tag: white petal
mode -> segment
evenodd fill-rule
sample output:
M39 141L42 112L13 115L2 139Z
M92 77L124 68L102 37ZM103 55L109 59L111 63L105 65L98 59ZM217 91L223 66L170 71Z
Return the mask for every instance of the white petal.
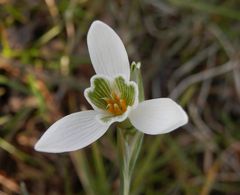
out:
M137 108L130 113L129 118L131 122L138 130L143 132L147 134L153 134L151 135L158 134L167 133L187 123L188 121L188 117L185 112L177 103L172 100L168 98L161 98L157 99L154 99L145 101L140 103Z
M47 130L36 144L35 146L35 150L45 152L50 152L55 153L73 151L84 147L92 143L102 136L108 129L109 125L99 123L96 118L97 112L92 110L88 111L84 111L71 114L64 117L56 122L51 126Z
M128 58L126 50L121 40L117 34L109 26L104 23L100 21L96 21L92 23L92 24L88 32L87 39L88 47L92 63L96 73L101 75L105 75L110 77L114 77L118 75L123 75L128 81L130 77L130 67Z
M132 106L128 106L126 111L121 115L113 116L106 112L99 112L98 116L97 114L97 119L100 123L104 123L109 125L109 127L112 123L117 122L121 122L125 120L125 118L126 120L128 116L133 107Z

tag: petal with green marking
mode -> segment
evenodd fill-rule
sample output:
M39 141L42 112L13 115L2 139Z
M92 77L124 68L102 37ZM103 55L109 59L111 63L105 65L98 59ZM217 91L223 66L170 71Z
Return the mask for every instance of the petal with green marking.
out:
M137 87L136 89L136 84L133 82L132 81L128 82L121 76L119 76L114 79L114 85L117 89L119 92L122 99L125 99L128 106L132 106L135 102L136 98L138 94L137 91L138 93Z
M120 122L125 116L128 112L138 104L138 88L136 83L132 81L126 81L123 76L118 76L114 79L104 76L96 75L91 78L91 87L86 89L84 93L86 98L95 110L100 111L100 115L99 118L102 122L107 123L114 121ZM114 109L118 108L118 110Z
M103 110L106 110L107 104L104 98L110 98L111 96L111 85L110 81L106 78L99 76L95 75L91 80L91 87L86 89L84 93L86 98L93 107L96 107Z

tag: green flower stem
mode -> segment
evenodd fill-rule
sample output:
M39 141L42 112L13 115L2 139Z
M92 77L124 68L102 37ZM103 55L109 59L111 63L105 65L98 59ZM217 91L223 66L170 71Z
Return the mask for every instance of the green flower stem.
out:
M120 164L121 186L121 195L129 195L130 191L131 180L135 165L142 145L143 139L143 133L140 132L135 129L132 125L128 119L120 124L119 125L117 130L118 136L118 153ZM131 80L134 81L138 84L139 94L139 102L143 101L144 97L143 84L140 69L140 63L136 64L134 61L131 66Z
M137 159L140 151L143 139L143 133L136 131L133 127L125 129L123 129L119 127L118 130L118 148L121 173L120 171L121 177L121 194L124 195L128 195L130 191L131 178L133 173L136 162Z

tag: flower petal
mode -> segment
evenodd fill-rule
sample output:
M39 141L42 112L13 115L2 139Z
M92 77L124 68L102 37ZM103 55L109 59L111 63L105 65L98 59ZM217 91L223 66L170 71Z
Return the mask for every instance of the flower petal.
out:
M110 125L104 124L99 123L96 118L97 112L92 110L88 111L84 111L71 114L64 117L56 122L47 130L36 144L35 146L35 150L44 152L48 152L55 153L73 151L84 147L92 143L102 136L107 130Z
M84 90L84 95L87 100L89 103L93 108L95 110L100 112L102 110L106 110L107 104L104 98L110 98L111 96L112 91L111 86L111 81L105 76L94 75L91 79L91 86L88 88Z
M115 115L117 116L109 115L111 114L104 112L106 113L102 112L103 113L99 112L99 114L97 116L97 121L98 119L100 123L104 123L109 125L109 127L112 123L117 122L121 122L125 120L125 118L126 120L128 116L133 107L129 106L128 106L126 111L121 115Z
M135 107L138 102L138 88L137 84L133 81L129 81L125 80L122 76L118 76L114 79L107 76L94 75L91 79L91 83L90 87L84 90L84 95L87 100L94 110L99 112L103 112L107 111L107 107L108 103L106 102L106 98L108 99L112 99L112 95L115 94L120 96L120 98L125 100L128 107L129 106Z
M121 95L121 98L126 100L127 105L134 106L132 105L138 103L138 88L137 84L133 81L128 81L124 80L124 78L120 76L119 76L114 79L114 85L117 90L118 90Z
M128 81L130 77L130 67L128 58L126 50L121 40L117 34L109 26L104 23L100 21L96 21L92 23L92 24L88 32L87 40L88 46L89 51L92 63L96 73L101 75L105 75L111 77L122 74Z
M144 101L139 104L137 108L130 113L129 118L131 122L138 130L143 132L147 134L153 134L151 135L158 134L167 133L187 123L188 121L188 117L185 112L177 103L172 100L168 98L158 98L160 99L155 99Z

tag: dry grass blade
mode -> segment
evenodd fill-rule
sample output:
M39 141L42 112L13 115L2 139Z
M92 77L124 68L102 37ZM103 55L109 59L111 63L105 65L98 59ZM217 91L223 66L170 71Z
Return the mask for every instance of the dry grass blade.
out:
M193 74L193 75L188 77L179 83L173 91L171 92L170 97L174 99L176 99L190 86L195 83L197 83L205 80L208 79L224 74L235 70L237 67L238 62L234 61L230 61L220 66L216 67L203 71L199 73Z

